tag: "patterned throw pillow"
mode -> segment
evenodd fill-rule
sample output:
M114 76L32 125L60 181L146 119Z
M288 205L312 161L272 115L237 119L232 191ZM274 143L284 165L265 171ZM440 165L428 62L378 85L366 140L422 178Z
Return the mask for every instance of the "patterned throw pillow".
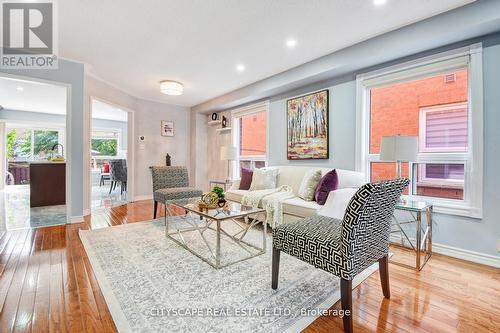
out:
M304 200L309 201L313 201L315 198L315 192L319 182L321 178L321 170L317 170L311 169L306 172L303 178L298 192L298 196Z
M241 177L239 189L242 190L249 190L250 187L252 183L253 173L253 171L242 167L241 170Z
M259 190L269 189L273 189L277 187L277 178L279 170L277 169L255 169L253 174L252 183L250 187L250 191Z
M315 201L320 205L324 205L327 199L330 192L336 190L338 186L338 176L335 169L326 174L320 181L316 189L315 197Z

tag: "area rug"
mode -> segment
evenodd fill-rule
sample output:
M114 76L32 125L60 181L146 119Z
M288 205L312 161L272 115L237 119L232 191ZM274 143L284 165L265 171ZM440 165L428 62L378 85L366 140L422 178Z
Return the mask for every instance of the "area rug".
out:
M306 327L340 299L339 279L325 272L285 254L281 255L279 286L277 290L271 290L271 234L267 240L267 253L218 270L213 268L165 236L165 228L162 220L135 223L96 230L81 230L80 236L113 319L120 332L297 332ZM242 250L226 238L222 238L221 247L226 259L237 258ZM185 240L202 251L206 247L199 236L194 233ZM374 265L358 275L352 286L358 285L379 267ZM262 233L252 229L247 236L251 242L262 241ZM172 223L182 223L179 218ZM208 240L213 235L206 234Z

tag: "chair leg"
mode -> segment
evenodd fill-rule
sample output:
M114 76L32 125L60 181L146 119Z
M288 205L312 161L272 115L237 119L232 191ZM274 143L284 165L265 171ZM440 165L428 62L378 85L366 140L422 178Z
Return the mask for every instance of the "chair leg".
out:
M385 298L389 299L390 298L390 294L389 273L389 259L388 255L387 255L380 259L379 260L379 270L381 282L382 290Z
M110 186L109 194L111 194L111 193L113 189L113 187L114 181L111 181Z
M157 214L158 202L156 201L154 201L154 219L156 219Z
M281 251L273 247L272 258L272 289L277 289L278 285L279 267L280 259L280 255Z
M346 333L350 333L353 331L352 314L352 280L341 279L340 283L341 285L341 307L344 312L343 321L344 330Z

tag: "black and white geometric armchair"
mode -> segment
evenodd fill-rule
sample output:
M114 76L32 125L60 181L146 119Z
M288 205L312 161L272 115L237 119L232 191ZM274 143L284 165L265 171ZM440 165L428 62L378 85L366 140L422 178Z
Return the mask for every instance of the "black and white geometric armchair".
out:
M277 290L278 282L280 253L282 251L297 258L335 275L341 279L341 305L344 312L350 314L343 317L344 328L345 332L352 332L352 281L355 276L378 261L383 293L386 298L390 298L388 267L389 240L391 219L398 201L404 189L410 182L406 179L393 180L367 184L361 187L351 199L346 210L343 220L320 216L314 216L291 223L281 225L273 230L272 288Z

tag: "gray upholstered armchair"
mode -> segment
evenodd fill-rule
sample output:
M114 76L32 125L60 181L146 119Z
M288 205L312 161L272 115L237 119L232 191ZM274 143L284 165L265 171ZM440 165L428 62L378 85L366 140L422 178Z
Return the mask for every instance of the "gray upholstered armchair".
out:
M388 270L388 259L390 228L391 219L397 202L408 183L407 179L394 180L367 184L361 187L352 198L349 203L342 221L324 216L315 216L277 227L273 231L272 288L277 289L278 285L279 263L281 251L300 259L335 275L340 278L341 304L343 310L350 313L343 317L345 332L352 332L352 281L355 276L378 261L383 293L386 298L390 298L390 294Z
M156 167L151 167L153 186L154 210L154 217L156 219L158 203L166 204L167 201L172 200L197 197L201 197L203 191L190 187L189 186L188 169L183 166L158 166Z

